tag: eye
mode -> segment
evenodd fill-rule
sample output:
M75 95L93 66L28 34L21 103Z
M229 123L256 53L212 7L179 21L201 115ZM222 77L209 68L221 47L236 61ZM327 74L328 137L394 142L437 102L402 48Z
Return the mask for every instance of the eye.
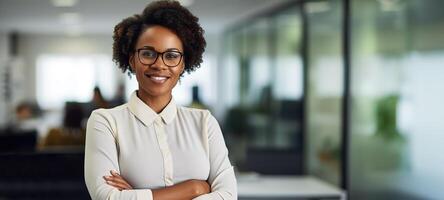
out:
M153 58L157 57L157 53L155 51L151 50L141 50L140 52L140 56L146 58Z
M179 52L165 52L164 58L170 60L172 60L179 59L181 55Z

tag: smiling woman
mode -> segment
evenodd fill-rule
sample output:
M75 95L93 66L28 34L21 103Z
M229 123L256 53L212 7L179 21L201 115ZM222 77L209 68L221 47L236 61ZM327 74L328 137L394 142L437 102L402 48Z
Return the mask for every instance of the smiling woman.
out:
M123 72L136 75L138 90L132 93L128 103L111 109L99 109L94 111L88 121L85 152L85 181L92 199L237 199L236 181L233 168L228 158L228 152L218 123L208 110L186 108L176 105L171 92L185 72L192 72L200 65L206 43L203 37L203 31L199 24L198 19L176 1L157 1L148 5L141 15L135 15L124 20L115 27L113 50L113 59Z

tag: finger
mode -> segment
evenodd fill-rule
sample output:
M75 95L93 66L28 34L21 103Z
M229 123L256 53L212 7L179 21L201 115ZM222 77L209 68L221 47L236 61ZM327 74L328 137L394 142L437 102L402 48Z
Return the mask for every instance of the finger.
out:
M114 170L110 170L110 174L114 176L121 177L119 173L118 172Z
M106 181L107 184L112 186L120 190L124 190L131 189L129 188L125 185L124 184L112 181Z
M114 170L110 170L111 175L118 178L118 180L116 181L122 182L130 187L131 187L129 183L118 173Z
M110 170L110 174L114 177L116 177L120 179L118 180L119 182L123 181L124 183L125 184L129 186L131 189L132 187L119 173L115 170Z
M112 181L106 181L107 184L117 188L119 189L123 189L124 187L119 183Z
M132 186L125 180L120 176L104 176L104 179L107 180L118 183L125 185L126 187L132 189Z
M123 179L119 178L114 178L114 182L116 182L120 184L127 186L126 187L131 189L133 187Z
M127 184L127 182L125 180L120 177L114 176L104 176L104 178L105 180L114 182L118 183Z

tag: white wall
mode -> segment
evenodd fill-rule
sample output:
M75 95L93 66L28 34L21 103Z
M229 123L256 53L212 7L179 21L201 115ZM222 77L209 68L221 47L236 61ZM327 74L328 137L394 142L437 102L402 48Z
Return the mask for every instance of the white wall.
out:
M8 109L3 95L4 93L4 72L6 65L6 61L8 60L9 50L9 46L8 35L5 33L0 33L0 127L4 125L7 121L7 116L6 114Z
M3 64L9 53L8 50L9 43L8 39L8 35L5 33L0 33L0 62Z

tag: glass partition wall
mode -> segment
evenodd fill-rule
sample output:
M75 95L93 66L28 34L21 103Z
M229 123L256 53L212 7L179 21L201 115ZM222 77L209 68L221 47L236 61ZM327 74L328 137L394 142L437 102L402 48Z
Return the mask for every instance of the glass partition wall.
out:
M246 21L228 30L224 36L224 53L221 62L221 72L223 105L226 110L223 126L232 159L239 171L254 171L264 174L305 174L312 175L347 190L350 199L440 199L443 195L444 177L441 172L444 167L443 145L444 137L444 105L444 64L444 0L305 0L292 3Z
M351 77L351 92L350 149L349 191L351 199L442 199L443 193L444 177L442 171L444 167L443 145L444 137L444 107L442 103L444 99L444 24L443 1L433 0L424 1L414 0L393 1L381 0L364 1L354 0L351 4Z
M306 133L306 164L308 173L315 175L329 182L339 186L341 182L341 139L342 103L344 70L343 65L342 46L343 42L342 37L342 1L338 0L331 1L312 1L304 4L304 10L306 14L307 26L307 55L308 59L307 68L308 72L307 97L306 113L305 114L307 126Z
M300 8L297 3L290 6L286 7L251 20L227 31L224 38L224 57L222 61L223 71L221 78L227 86L224 90L223 100L225 109L224 130L232 160L239 171L253 171L265 174L302 174L303 130L303 66L301 56L301 48L302 26Z

